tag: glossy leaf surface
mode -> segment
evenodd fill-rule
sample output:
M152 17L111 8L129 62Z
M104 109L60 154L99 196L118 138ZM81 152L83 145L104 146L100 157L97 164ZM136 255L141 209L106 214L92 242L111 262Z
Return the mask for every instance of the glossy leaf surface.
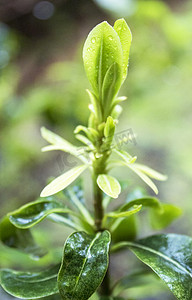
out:
M86 165L80 165L66 172L55 179L43 189L40 196L42 197L46 197L57 193L65 188L72 183L75 179L79 177L80 175L87 167Z
M89 34L85 42L83 52L83 57L85 70L88 78L97 97L101 95L103 83L106 74L108 70L114 63L121 67L123 60L123 54L121 45L120 40L115 30L106 22L102 22L94 28ZM122 79L122 71L120 67L117 79L115 85L114 92L116 93L120 87ZM114 76L113 71L111 76Z
M66 213L75 214L75 213L67 208L64 207L61 203L54 201L43 200L39 200L39 201L32 202L23 206L17 210L9 214L9 218L10 220L16 227L21 228L28 228L33 226L39 223L40 222L49 215L53 213Z
M126 246L130 248L136 255L139 259L150 267L167 285L176 297L180 300L191 300L192 298L192 238L183 235L171 234L162 234L142 239L134 243L130 242L123 242L118 244L113 247L113 250L116 250L122 247Z
M132 35L130 30L125 20L124 19L120 19L116 21L114 25L114 28L118 35L119 36L123 52L123 79L125 79L127 74L127 70L129 57L130 48L132 40Z
M58 293L57 276L59 269L58 265L47 270L38 273L22 272L6 269L0 270L0 282L5 291L12 295L12 296L17 297L23 299L36 299Z
M107 269L108 265L108 255L110 240L110 235L108 231L104 231L95 235L88 235L84 232L78 232L74 233L68 238L64 247L64 251L63 260L60 271L59 270L58 283L60 293L63 299L68 300L84 300L88 299L95 291L101 283L103 279Z
M99 175L97 179L97 183L100 188L104 193L113 198L117 198L121 191L121 187L118 181L113 177L108 175L102 174L100 175Z
M28 229L24 230L16 227L12 224L7 216L1 220L0 225L0 239L3 244L11 248L15 248L30 255L34 260L38 259L43 256L47 253L47 251L36 244L31 233Z

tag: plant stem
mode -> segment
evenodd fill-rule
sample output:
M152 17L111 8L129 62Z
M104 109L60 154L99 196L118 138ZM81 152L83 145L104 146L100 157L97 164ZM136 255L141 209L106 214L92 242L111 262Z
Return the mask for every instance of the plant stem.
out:
M104 230L104 228L102 228L102 222L104 215L104 211L102 201L103 203L103 193L97 184L97 178L99 174L105 174L106 172L106 163L109 156L109 154L105 154L99 158L95 158L95 160L93 163L93 179L94 199L94 203L95 223L96 232ZM108 269L102 283L100 287L100 291L101 295L108 296L110 295L110 284L109 267Z

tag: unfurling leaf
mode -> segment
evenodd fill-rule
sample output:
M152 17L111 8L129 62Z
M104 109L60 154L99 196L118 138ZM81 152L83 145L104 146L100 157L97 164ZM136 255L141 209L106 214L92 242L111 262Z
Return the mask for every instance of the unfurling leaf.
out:
M125 79L127 75L127 71L128 65L129 56L130 48L132 40L132 35L130 30L125 20L124 19L120 19L116 21L114 25L114 28L118 35L119 36L123 52L123 79Z
M42 197L46 197L55 194L64 189L69 185L77 178L78 178L81 173L87 168L87 165L81 165L72 169L61 175L55 179L43 189L40 196Z
M123 61L123 53L121 44L117 32L106 22L102 22L94 28L89 34L85 42L83 52L83 57L85 70L88 78L92 86L94 92L97 98L102 96L102 89L105 76L110 67L115 63L118 68L118 75L115 83L113 86L113 90L114 96L118 91L121 85L123 73L121 68ZM111 77L107 79L110 81L114 76L113 70L111 70Z
M147 265L166 283L169 288L177 298L179 300L191 300L192 298L192 238L183 235L171 234L161 234L142 239L135 242L123 242L118 244L113 247L113 251L119 249L123 247L129 247L136 255L139 259Z
M48 253L47 252L46 250L38 246L35 242L31 233L29 229L21 229L16 227L12 224L7 216L1 220L0 225L0 241L5 245L11 248L15 248L30 255L32 259L36 260Z
M95 291L101 283L104 277L107 270L108 264L108 255L110 240L110 235L108 231L104 231L93 235L88 235L84 232L78 232L74 233L68 238L64 247L64 252L62 264L59 273L58 278L58 282L59 290L61 295L64 300L87 300Z
M121 191L121 187L118 181L114 177L104 174L100 174L97 179L97 183L101 190L108 195L113 198L117 198Z
M55 294L59 293L58 289L57 280L57 276L59 269L59 265L57 265L52 267L47 270L39 272L22 272L6 269L0 270L0 282L5 291L12 295L12 296L17 297L21 299L37 299Z

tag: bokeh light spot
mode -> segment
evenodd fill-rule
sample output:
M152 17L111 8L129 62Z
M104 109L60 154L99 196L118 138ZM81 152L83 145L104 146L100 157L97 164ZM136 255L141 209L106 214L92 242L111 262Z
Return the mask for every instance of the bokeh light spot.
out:
M39 2L34 6L33 11L33 15L38 19L42 20L46 20L52 17L53 16L55 7L54 6L51 2L47 1L41 1Z

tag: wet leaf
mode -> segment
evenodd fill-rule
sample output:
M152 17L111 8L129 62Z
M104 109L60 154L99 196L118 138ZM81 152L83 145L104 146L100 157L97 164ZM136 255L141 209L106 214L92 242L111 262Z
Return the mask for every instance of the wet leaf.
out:
M28 272L22 272L6 269L0 270L0 283L4 290L13 296L23 299L37 299L43 297L52 295L58 293L57 276L59 269L58 265L50 268L50 269L43 271L34 273Z
M2 243L8 247L17 249L30 255L32 259L38 260L36 259L38 259L48 253L47 252L47 251L36 244L31 233L29 229L20 229L16 227L12 224L7 216L1 220L0 225L0 239Z
M123 52L123 79L125 79L127 75L127 71L128 65L129 56L130 48L132 40L132 35L129 27L124 19L120 19L116 21L114 25L114 28L118 35L119 36Z
M64 247L64 251L63 260L59 273L58 280L58 284L61 296L65 300L87 300L95 291L101 283L103 279L107 269L108 265L108 255L110 240L110 235L108 231L104 231L95 235L88 235L84 232L78 232L74 233L68 238Z
M69 209L64 207L61 203L54 201L50 201L46 199L47 200L40 200L32 202L23 206L17 210L13 211L14 212L9 213L9 218L12 224L19 228L23 228L24 229L29 228L39 223L40 222L49 215L55 213L63 213L67 214L76 215L75 212L74 212Z
M113 251L119 249L123 247L129 247L136 255L139 259L147 265L166 283L169 288L177 298L179 300L191 300L192 298L192 238L183 235L171 234L163 234L159 235L155 235L144 239L139 240L135 242L123 242L118 244L113 247Z
M92 86L94 92L96 96L101 98L103 82L107 72L114 63L120 67L118 72L118 76L116 82L114 87L113 85L114 94L116 94L119 89L121 85L122 77L122 70L121 68L123 60L123 53L120 41L118 35L114 29L106 22L102 22L94 28L89 34L85 42L83 52L83 57L85 70L88 78ZM113 79L114 75L113 70L111 70L111 76Z

